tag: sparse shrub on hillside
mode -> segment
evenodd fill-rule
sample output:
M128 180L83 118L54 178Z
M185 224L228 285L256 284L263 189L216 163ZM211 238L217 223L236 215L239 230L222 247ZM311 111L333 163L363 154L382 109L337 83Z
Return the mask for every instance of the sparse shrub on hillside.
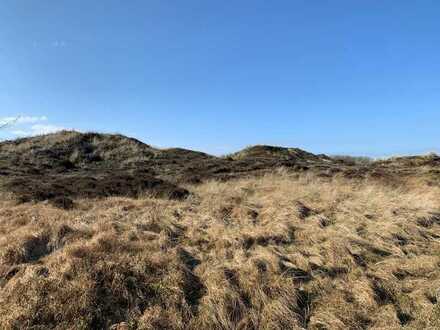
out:
M369 165L373 163L374 159L369 157L363 156L358 156L340 155L335 155L330 157L333 159L342 162L348 165Z

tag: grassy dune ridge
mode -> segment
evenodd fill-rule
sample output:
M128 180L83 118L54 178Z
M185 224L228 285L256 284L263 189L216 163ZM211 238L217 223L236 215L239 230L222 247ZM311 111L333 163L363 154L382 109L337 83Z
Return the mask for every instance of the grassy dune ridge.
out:
M382 184L378 181L320 177L306 174L294 175L279 171L256 178L246 178L224 182L210 181L197 185L185 185L192 195L185 200L169 200L145 196L136 199L120 197L76 200L73 210L59 209L48 203L27 203L19 205L4 196L0 205L0 328L11 329L66 329L70 328L161 329L414 329L440 328L440 188L415 180L396 186Z

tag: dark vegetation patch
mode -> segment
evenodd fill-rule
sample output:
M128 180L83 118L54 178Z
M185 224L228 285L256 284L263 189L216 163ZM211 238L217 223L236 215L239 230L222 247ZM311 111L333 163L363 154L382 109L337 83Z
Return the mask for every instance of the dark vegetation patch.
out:
M68 210L72 209L74 207L74 203L72 199L68 197L64 196L56 196L50 200L51 205L55 206L55 207L63 209Z
M193 313L197 314L198 310L199 300L203 297L206 292L206 288L199 277L194 273L194 268L200 264L200 260L193 256L193 255L183 248L177 248L177 256L180 263L179 267L181 284L185 299L186 302L190 307Z
M49 245L50 237L48 233L41 233L40 235L36 235L25 237L22 241L20 245L16 247L14 246L9 247L3 254L2 259L5 264L12 265L37 261L41 258L47 255L51 252L51 248Z
M310 273L299 268L294 266L289 266L284 263L280 263L280 268L284 275L292 277L297 283L307 282L311 280L313 278L312 277Z
M314 214L314 211L310 208L299 201L297 201L296 200L295 205L297 212L299 218L304 220L304 219L313 214Z
M375 300L378 305L382 305L391 304L395 302L395 298L391 290L387 287L386 283L382 280L377 278L372 278L371 281L371 286L375 295L374 296Z
M312 309L313 295L309 292L305 290L301 289L300 289L296 291L297 301L297 305L296 312L302 325L304 329L307 329L309 325L310 319L312 313Z
M404 312L400 310L397 310L397 316L399 320L401 325L404 326L413 320L415 319L410 315L409 314Z
M417 224L423 227L428 228L432 227L435 224L440 224L440 214L436 213L434 213L422 218L417 219Z
M189 195L188 191L175 185L154 177L147 175L133 175L126 173L108 173L98 176L76 175L63 175L45 176L44 180L38 176L31 176L11 179L4 186L10 191L14 193L18 201L23 202L36 202L48 200L55 206L66 209L73 208L73 198L96 198L112 196L117 196L138 197L143 194L149 194L156 197L175 199L183 199Z

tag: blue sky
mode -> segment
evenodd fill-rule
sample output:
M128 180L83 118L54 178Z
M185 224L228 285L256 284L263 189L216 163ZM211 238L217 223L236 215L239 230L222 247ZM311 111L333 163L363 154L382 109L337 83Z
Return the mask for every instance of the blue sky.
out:
M178 146L222 154L253 144L270 144L299 147L317 153L367 155L375 156L440 151L440 1L378 0L267 1L161 0L150 1L2 0L0 7L0 119L22 115L21 119L0 136L6 138L70 128L86 131L116 132L136 137L155 146Z

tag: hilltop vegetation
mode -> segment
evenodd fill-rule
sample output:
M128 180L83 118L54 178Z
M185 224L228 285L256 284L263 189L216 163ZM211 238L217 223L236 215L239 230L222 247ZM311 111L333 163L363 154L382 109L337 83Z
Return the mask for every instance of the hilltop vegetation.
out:
M311 173L323 177L345 177L357 179L376 178L382 181L395 182L413 176L423 178L432 184L438 184L440 157L434 155L398 158L375 162L355 161L351 158L344 157L334 158L323 155L317 155L295 148L286 148L261 145L250 147L225 157L217 157L194 151L177 148L157 149L134 139L119 135L66 131L58 133L0 143L0 185L19 201L36 201L53 200L57 205L59 199L66 200L82 197L130 196L137 197L146 193L164 197L183 198L189 194L180 185L200 183L212 179L223 181L239 178L260 176L279 168L284 168L293 173Z
M184 149L158 149L122 136L64 132L58 134L0 143L0 168L2 191L0 198L0 329L344 329L436 329L440 327L440 189L439 158L433 155L354 164L345 160L310 154L299 149L264 146L251 147L227 157L216 157Z

